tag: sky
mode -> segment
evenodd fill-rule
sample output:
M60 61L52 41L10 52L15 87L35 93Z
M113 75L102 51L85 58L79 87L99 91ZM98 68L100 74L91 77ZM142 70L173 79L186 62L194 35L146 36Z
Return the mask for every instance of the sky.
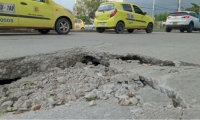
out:
M155 13L168 12L172 12L177 11L178 5L178 0L155 0ZM154 0L126 0L126 2L131 2L138 5L146 12L151 15L152 13L153 3L152 1ZM200 4L200 0L181 0L181 6L182 10L183 10L188 7L191 7L191 3L195 3Z
M74 3L75 5L74 0L52 0L59 4L71 10L72 11L73 11Z
M155 0L155 13L168 12L172 12L177 10L178 2L178 0ZM125 0L126 2L130 2L138 5L138 6L142 7L142 9L146 12L151 15L152 13L152 0ZM63 6L71 10L72 11L73 11L74 1L75 0L54 0L54 1ZM195 3L200 4L200 0L181 0L182 2L181 1L182 10L185 10L183 9L191 6L190 2L191 3Z

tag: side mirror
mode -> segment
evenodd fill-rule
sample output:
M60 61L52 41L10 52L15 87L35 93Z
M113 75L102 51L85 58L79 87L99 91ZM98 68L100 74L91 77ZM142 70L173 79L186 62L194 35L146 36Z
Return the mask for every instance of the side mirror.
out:
M148 13L144 12L143 15L146 15Z

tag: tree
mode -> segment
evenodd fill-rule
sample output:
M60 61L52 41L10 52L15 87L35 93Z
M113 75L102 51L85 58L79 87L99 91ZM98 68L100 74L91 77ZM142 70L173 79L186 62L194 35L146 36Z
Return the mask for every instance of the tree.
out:
M155 21L166 21L166 18L171 14L167 12L163 12L165 13L156 14L154 15L155 19Z
M91 22L90 21L89 17L85 16L84 16L81 14L80 13L77 17L77 18L82 20L87 23Z
M193 11L197 13L198 15L199 11L199 6L195 3L191 3L192 5L192 7L186 8L186 11Z
M94 18L96 10L97 10L101 3L106 2L106 0L77 0L75 5L74 7L74 11L78 11L77 12L78 15L87 16L90 20L90 18Z

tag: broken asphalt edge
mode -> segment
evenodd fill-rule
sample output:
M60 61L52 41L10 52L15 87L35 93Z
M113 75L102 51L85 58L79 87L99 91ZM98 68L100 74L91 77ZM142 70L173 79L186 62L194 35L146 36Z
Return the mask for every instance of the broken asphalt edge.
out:
M113 59L132 60L138 60L142 64L148 64L160 66L174 66L178 67L183 66L189 66L200 67L200 65L198 64L189 63L180 61L176 61L162 60L147 56L140 55L134 54L128 54L124 55L102 52L92 51L85 48L77 47L66 50L62 50L50 53L41 54L26 56L15 58L0 60L0 80L14 79L24 77L30 76L31 75L35 72L43 72L51 68L53 68L57 67L63 69L70 67L73 67L77 62L81 62L86 63L91 62L94 64L100 64L106 67L109 67L109 59Z

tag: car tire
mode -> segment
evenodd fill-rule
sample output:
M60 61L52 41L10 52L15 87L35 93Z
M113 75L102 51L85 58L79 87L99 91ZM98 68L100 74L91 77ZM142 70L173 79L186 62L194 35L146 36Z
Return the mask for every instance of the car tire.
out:
M83 28L82 26L81 30L85 30L84 26Z
M183 33L184 33L185 30L181 29L180 28L180 32Z
M58 19L55 25L55 31L59 34L68 34L69 33L71 28L71 24L68 19L64 18L59 18L61 19Z
M194 27L193 23L190 23L188 27L187 32L190 33L192 32Z
M152 33L153 31L153 24L151 23L149 23L146 29L146 33Z
M99 33L103 33L105 30L105 28L96 28L96 31Z
M171 32L173 30L171 28L167 27L166 27L165 31L167 32Z
M118 34L122 34L124 31L124 23L122 22L118 22L115 28L115 32Z
M134 29L127 29L128 34L129 33L133 33Z
M38 32L40 32L42 34L46 34L50 32L50 30L48 29L39 29Z

